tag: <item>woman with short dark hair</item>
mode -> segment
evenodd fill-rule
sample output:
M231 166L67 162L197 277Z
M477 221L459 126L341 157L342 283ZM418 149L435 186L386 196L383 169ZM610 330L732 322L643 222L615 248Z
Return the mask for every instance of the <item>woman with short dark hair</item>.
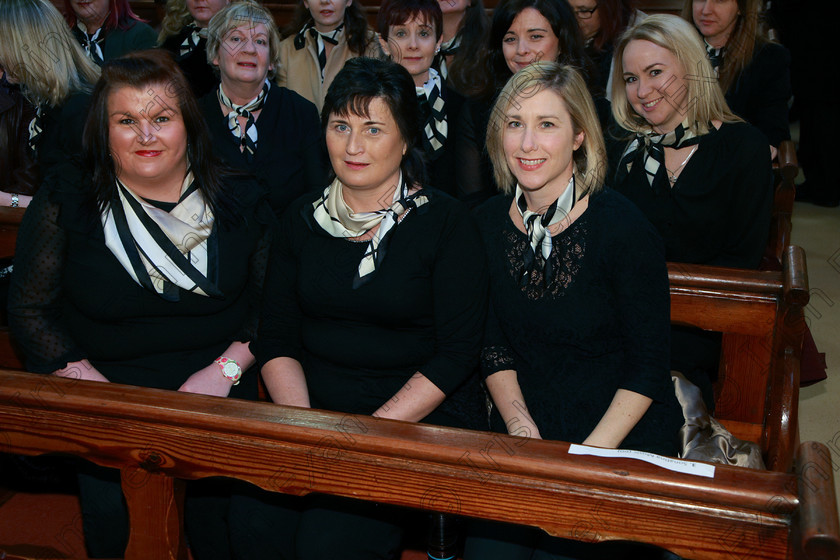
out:
M418 125L415 86L408 72L397 64L365 58L350 59L328 90L322 115L327 146L335 178L319 196L302 196L284 215L269 270L257 352L262 374L272 399L279 404L326 409L352 414L453 426L475 426L482 406L466 409L462 397L477 360L486 305L486 271L477 230L464 205L424 184L423 163L417 147ZM273 533L280 549L296 541L297 551L287 551L287 556L303 559L341 558L346 559L385 558L399 549L402 532L399 510L381 505L321 496L297 500L280 500L284 505L259 517L276 516Z

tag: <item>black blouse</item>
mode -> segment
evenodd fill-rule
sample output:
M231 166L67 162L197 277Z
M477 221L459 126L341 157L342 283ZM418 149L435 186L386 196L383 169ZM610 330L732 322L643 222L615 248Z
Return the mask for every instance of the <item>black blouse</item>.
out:
M370 280L355 290L351 283L368 243L332 237L312 220L314 196L305 196L292 204L284 215L269 268L257 350L260 366L277 357L290 357L302 362L312 407L369 416L392 397L418 371L449 396L463 386L477 365L481 335L486 313L486 267L478 231L463 205L438 191L427 189L429 202L410 212L394 229L383 261ZM480 414L480 405L467 410L458 399L448 398L423 421L430 423L454 426L474 426Z
M112 60L131 52L153 48L156 44L157 34L153 28L144 22L132 19L128 20L120 24L125 26L111 29L103 30L104 36L100 46L102 50L104 61ZM85 45L84 32L76 25L70 30L81 45Z
M792 94L790 72L790 53L784 46L774 43L756 44L753 58L725 94L726 101L733 112L760 130L766 137L769 144L778 147L781 141L790 139L790 132L788 114L788 103Z
M224 163L234 168L253 174L264 191L275 214L279 217L290 203L304 193L323 189L329 167L322 141L320 122L316 108L313 104L292 90L272 84L256 123L258 139L257 149L250 163L240 148L240 143L229 130L227 116L222 114L216 88L199 100L199 105L207 123L213 140L213 151Z
M202 37L195 48L185 55L181 55L181 46L185 39L191 35L193 28L186 25L178 34L168 37L160 47L172 53L176 61L184 73L196 98L204 96L218 86L219 78L207 60L207 39Z
M259 203L257 188L252 182L238 181L229 183L230 190L242 203L243 220L235 225L218 225L219 265L215 282L225 296L219 300L180 290L180 301L170 302L136 284L106 245L101 225L89 217L78 185L57 184L43 185L28 208L19 233L9 307L10 322L15 338L24 350L28 370L47 374L86 357L109 381L155 388L176 389L193 373L211 364L234 341L248 341L255 337L261 291L270 244L270 223L274 220L265 203ZM249 375L230 395L256 397L256 375Z
M677 432L682 423L669 372L669 288L663 249L659 236L632 203L613 191L607 190L590 197L588 208L569 228L552 238L555 278L545 287L542 270L532 270L523 286L520 281L524 253L531 250L527 236L516 228L509 215L512 196L497 196L478 209L478 218L487 253L491 282L490 310L482 354L483 375L514 369L527 406L543 438L579 443L587 438L607 410L617 390L622 388L652 398L652 405L621 446L670 455L677 454ZM501 417L495 409L492 418L494 430L507 433Z
M767 140L755 127L745 123L725 124L703 136L696 151L686 165L673 186L669 189L664 172L656 177L663 183L652 188L646 177L640 155L633 164L631 170L615 188L638 206L660 233L664 241L667 261L752 269L757 268L768 241L773 195L773 180Z

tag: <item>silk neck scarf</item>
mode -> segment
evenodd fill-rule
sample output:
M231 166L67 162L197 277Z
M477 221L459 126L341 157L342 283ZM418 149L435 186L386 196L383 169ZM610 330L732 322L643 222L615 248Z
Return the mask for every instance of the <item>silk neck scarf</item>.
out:
M332 237L348 239L362 236L379 225L368 244L353 280L353 290L368 282L385 257L389 240L400 221L411 209L417 208L428 202L428 198L424 195L422 189L410 195L410 188L400 173L398 186L393 195L392 202L389 207L370 212L354 212L345 202L342 192L344 186L337 178L325 189L321 197L313 203L315 221Z
M82 22L78 20L77 25L82 41L82 46L87 56L96 64L101 66L104 62L104 56L101 46L104 41L106 33L103 25L92 34L88 34L86 25Z
M550 257L553 249L553 243L549 228L565 219L571 211L576 201L576 191L574 174L572 176L567 187L559 197L542 213L529 210L524 192L517 183L514 199L527 233L531 250L525 252L521 278L522 285L526 285L531 271L542 262L545 286L549 285L553 279L554 272Z
M448 127L445 103L441 94L442 88L442 83L439 73L430 67L429 72L429 80L425 82L424 86L416 88L416 91L420 105L421 121L423 125L423 136L422 143L429 158L433 160L440 156L448 135Z
M219 298L224 297L213 281L218 275L218 249L212 212L189 172L184 180L178 204L169 212L152 205L136 195L117 179L117 193L101 217L107 247L136 283L170 301L179 301L178 288L204 296Z
M641 157L649 184L654 189L664 180L668 185L667 179L663 179L665 175L664 152L665 147L676 149L698 144L703 137L695 132L698 126L689 126L688 121L683 121L676 129L665 134L657 134L651 130L641 133L637 133L635 137L628 145L621 158L617 173L616 184L620 184L624 177L629 173L637 158ZM713 126L709 124L710 130L714 130Z
M243 105L236 105L224 92L222 83L220 84L217 93L220 104L232 110L227 114L228 127L233 136L240 140L240 145L248 161L252 161L257 148L258 136L258 131L255 123L255 119L252 113L261 110L271 86L267 79L260 92L254 99ZM243 132L238 117L245 117L247 121Z

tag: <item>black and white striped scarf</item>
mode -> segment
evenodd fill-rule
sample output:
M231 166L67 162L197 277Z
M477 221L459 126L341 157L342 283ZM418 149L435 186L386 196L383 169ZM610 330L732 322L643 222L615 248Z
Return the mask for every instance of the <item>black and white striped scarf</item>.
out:
M542 260L542 267L544 278L544 283L547 287L553 279L554 272L550 257L553 249L553 243L549 228L567 218L576 202L576 191L574 174L572 176L567 187L559 197L543 212L535 212L528 209L527 200L521 187L517 184L514 197L516 207L522 218L529 240L531 251L525 252L521 275L521 285L526 285L531 272Z
M206 40L208 31L207 28L200 28L196 25L190 24L187 28L190 32L183 41L180 46L180 59L190 54L199 47L202 40Z
M179 201L169 213L149 203L136 195L117 179L117 193L101 217L107 247L136 283L170 301L179 301L178 288L204 296L217 298L224 297L213 281L218 275L218 249L212 212L189 172L184 181Z
M433 68L429 68L429 78L423 87L417 87L416 91L420 105L420 111L423 125L423 137L422 142L427 155L433 160L440 156L448 135L448 127L445 103L441 94L442 90L442 82L439 74Z
M218 85L217 96L221 104L232 110L227 114L228 127L233 136L239 141L248 161L252 161L257 148L258 136L258 131L255 123L255 119L252 113L260 110L263 106L270 88L270 82L266 80L259 94L245 105L237 105L224 93L222 84ZM245 117L247 121L243 132L238 117Z
M704 43L707 54L716 76L719 77L719 72L723 62L725 46L720 48L716 48L711 45L704 39Z
M353 280L353 289L358 288L368 281L384 259L390 237L401 218L412 209L419 207L428 202L428 198L424 195L422 190L410 194L410 187L403 179L402 173L400 173L398 186L395 190L390 207L370 212L355 212L346 204L342 193L343 185L337 177L324 191L321 197L313 203L313 218L331 236L345 239L363 236L378 225L379 227L369 242Z
M92 34L88 34L86 26L82 21L77 21L77 28L82 42L82 46L87 56L96 64L100 66L104 63L104 55L102 49L102 45L106 35L104 25L100 27L97 31Z
M630 171L637 159L641 157L649 184L653 187L658 176L664 173L664 148L668 147L676 150L699 143L701 137L695 131L697 127L690 127L687 121L683 121L676 129L665 134L657 134L651 130L643 133L637 133L635 137L628 145L622 155L617 171L616 184L620 184L624 178Z
M451 40L442 43L432 62L432 68L436 68L443 79L447 79L449 74L446 58L447 56L451 56L456 54L460 46L461 40L461 34L457 33Z

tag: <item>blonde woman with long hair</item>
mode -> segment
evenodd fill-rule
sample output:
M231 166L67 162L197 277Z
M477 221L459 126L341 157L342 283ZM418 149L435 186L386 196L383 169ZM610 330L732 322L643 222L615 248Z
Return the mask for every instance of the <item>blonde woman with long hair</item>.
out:
M18 87L23 95L35 108L36 114L27 125L29 150L39 165L41 174L45 174L57 166L74 159L81 153L81 140L90 89L99 77L99 69L85 54L72 35L63 17L49 0L3 0L0 5L0 68L3 80Z
M690 23L674 15L653 15L628 30L616 46L612 104L614 119L628 134L620 156L613 157L612 185L640 208L663 237L667 261L757 269L767 244L773 196L773 181L767 139L761 132L732 113L718 84L699 35ZM680 371L703 390L708 409L713 410L711 382L718 369L719 340L705 333L675 327L672 334L672 369Z

